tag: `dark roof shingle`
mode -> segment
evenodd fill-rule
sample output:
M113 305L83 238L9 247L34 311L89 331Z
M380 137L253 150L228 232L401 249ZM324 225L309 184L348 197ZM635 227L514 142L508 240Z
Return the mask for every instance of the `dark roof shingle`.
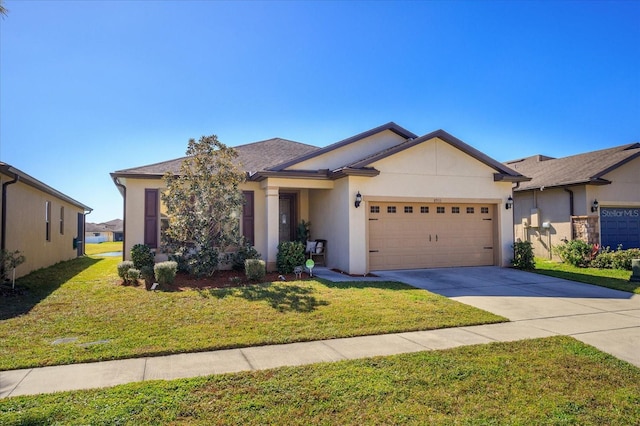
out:
M605 184L610 182L602 177L607 173L640 156L640 142L561 158L555 158L538 155L511 161L504 164L524 175L533 178L528 182L524 182L515 191L566 186L580 184Z
M267 169L276 165L321 149L315 146L280 138L273 138L266 140L233 147L239 156L236 159L237 164L241 166L243 170L249 173ZM154 176L163 175L168 171L175 174L179 173L182 164L186 157L182 157L176 159L148 165L116 171L111 175L116 176Z

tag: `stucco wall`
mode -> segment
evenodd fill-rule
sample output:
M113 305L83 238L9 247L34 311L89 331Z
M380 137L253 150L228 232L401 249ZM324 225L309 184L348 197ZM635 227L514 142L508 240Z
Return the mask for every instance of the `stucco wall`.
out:
M125 259L130 260L130 253L131 249L134 245L144 243L144 217L145 189L162 189L165 187L163 179L141 179L121 178L120 181L126 188L126 208L124 225L125 241L123 250ZM158 226L158 241L160 241L160 229Z
M569 240L574 239L571 222L570 201L570 193L561 188L518 192L514 194L514 209L515 237L532 242L535 256L549 258L550 254L549 248L562 243L563 238ZM613 182L607 185L583 185L566 188L573 192L574 207L573 215L584 219L593 218L598 223L598 211L592 213L591 208L593 201L597 199L600 207L611 207L640 206L640 157L625 164L602 177ZM543 222L551 222L548 230L541 227L531 227L527 228L522 225L522 220L526 218L530 224L531 216L531 208L539 208L539 221L541 226ZM600 229L595 230L596 236L590 235L589 239L595 242L599 242ZM551 249L551 258L558 259L554 254Z
M570 193L562 189L546 189L542 191L531 191L514 193L514 208L515 238L524 241L531 241L535 256L545 258L555 258L552 247L559 244L565 239L572 240L572 235L570 207ZM574 191L574 212L582 213L584 209L576 209L578 202L584 198L584 191ZM538 215L538 222L536 227L535 219L532 215L532 209L537 209ZM549 228L542 227L545 222L550 224ZM523 220L527 221L527 226L523 225Z
M77 251L73 247L73 240L77 235L78 213L84 213L84 210L65 201L23 183L20 182L7 186L6 249L10 251L18 250L25 256L26 261L16 269L16 277L25 275L32 271L77 257ZM45 204L48 200L51 204L50 242L46 240L45 225ZM60 207L64 207L64 222L63 233L60 232ZM2 183L12 180L3 175L0 178Z
M406 140L390 130L386 130L355 142L354 142L339 149L333 150L303 162L295 164L294 170L302 170L335 169L363 158L373 152L377 152L396 145Z
M349 192L348 178L336 180L333 190L310 190L309 218L310 216L312 237L316 239L327 239L327 263L332 267L345 271L349 271L350 250L349 243L350 228L349 223Z
M504 202L511 193L511 182L493 182L494 170L438 139L433 139L371 164L381 172L377 177L367 178L353 176L337 180L333 191L311 191L310 215L314 228L328 237L330 250L328 260L331 266L355 274L368 273L368 229L366 215L367 203L371 200L402 200L410 202L433 202L437 199L443 202L485 202L496 206L498 224L496 230L499 247L497 251L497 265L508 266L512 257L513 225L511 213L504 208ZM355 194L359 191L363 196L363 203L357 210L354 205Z
M640 206L640 158L636 158L602 177L613 182L609 185L599 186L591 186L587 187L587 198L586 202L590 205L594 199L597 199L601 207L636 206Z

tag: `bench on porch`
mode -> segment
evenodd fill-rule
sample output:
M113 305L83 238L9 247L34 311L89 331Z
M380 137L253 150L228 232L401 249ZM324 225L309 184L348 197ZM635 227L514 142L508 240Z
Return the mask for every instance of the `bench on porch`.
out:
M326 265L327 240L323 239L317 239L314 241L307 241L306 249L305 252L309 259L311 259L315 262L324 266ZM320 264L318 262L321 260Z

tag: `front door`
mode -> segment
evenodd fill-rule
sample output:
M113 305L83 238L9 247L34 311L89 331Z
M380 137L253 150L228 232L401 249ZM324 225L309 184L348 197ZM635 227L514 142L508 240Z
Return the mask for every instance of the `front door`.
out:
M279 242L290 241L294 240L296 237L296 227L297 217L296 213L297 199L296 194L288 194L284 193L279 195L279 216L278 220L279 224Z

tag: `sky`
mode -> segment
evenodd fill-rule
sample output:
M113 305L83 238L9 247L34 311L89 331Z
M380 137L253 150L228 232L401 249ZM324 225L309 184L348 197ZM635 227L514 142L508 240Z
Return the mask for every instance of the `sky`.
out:
M559 157L640 141L640 1L374 1L126 1L3 0L8 15L0 19L0 159L94 209L86 221L101 222L122 217L122 198L110 177L109 172L183 157L189 139L214 134L229 147L279 137L322 147L391 121L421 136L441 128L497 160L505 161L537 154Z

